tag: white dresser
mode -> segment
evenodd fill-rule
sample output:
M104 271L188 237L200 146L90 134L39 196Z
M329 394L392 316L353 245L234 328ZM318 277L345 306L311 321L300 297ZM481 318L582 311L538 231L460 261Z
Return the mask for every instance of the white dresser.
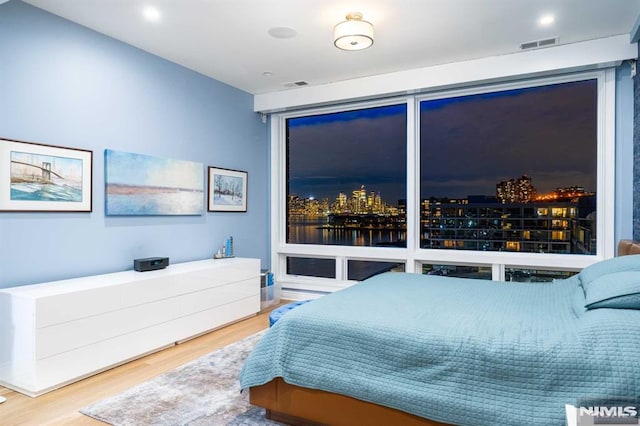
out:
M30 396L37 396L83 378L208 331L255 314L260 310L260 259L231 258L180 263L161 270L145 272L128 271L4 289L0 289L0 384Z

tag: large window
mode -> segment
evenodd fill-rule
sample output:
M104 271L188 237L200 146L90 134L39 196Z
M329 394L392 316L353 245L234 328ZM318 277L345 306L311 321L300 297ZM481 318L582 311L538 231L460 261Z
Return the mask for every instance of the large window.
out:
M556 279L613 254L614 132L615 86L613 69L520 82L434 92L391 100L278 114L272 117L272 216L272 268L284 287L325 291L343 287L377 273L390 270L516 281L543 281L552 275L544 271L562 271L552 277Z
M287 243L297 244L340 245L378 247L406 247L406 141L407 137L406 104L400 104L325 114L311 115L286 119L287 195Z
M596 254L597 124L597 79L429 100L420 102L421 248L487 251L506 251L544 253Z

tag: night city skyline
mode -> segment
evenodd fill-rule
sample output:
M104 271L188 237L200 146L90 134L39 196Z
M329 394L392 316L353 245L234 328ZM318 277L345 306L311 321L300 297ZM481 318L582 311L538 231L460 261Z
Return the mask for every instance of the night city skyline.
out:
M596 185L597 89L595 80L582 81L453 98L423 101L420 106L421 128L421 198L464 198L470 195L495 195L496 183L524 175L531 176L539 193L549 193L560 187L578 186L595 193ZM406 198L406 104L288 119L288 193L306 197L334 199L337 194L365 184L390 202Z
M402 212L398 209L405 200L388 200L380 193L364 184L350 191L341 191L332 198L328 197L319 198L313 197L304 197L297 194L289 194L288 203L288 215L323 216L342 213L365 214L369 213L397 215ZM514 178L496 183L494 194L485 194L479 198L470 195L477 202L492 203L539 203L574 201L581 197L595 196L595 192L590 192L579 186L557 187L553 191L542 193L537 191L530 177L524 175L518 178ZM420 199L421 205L430 200L447 200L468 203L469 197L432 197ZM358 208L355 203L359 204Z

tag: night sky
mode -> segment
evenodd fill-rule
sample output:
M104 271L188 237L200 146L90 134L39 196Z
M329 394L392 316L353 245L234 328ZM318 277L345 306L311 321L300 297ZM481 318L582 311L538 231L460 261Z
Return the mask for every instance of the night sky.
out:
M539 193L551 192L557 187L579 185L590 191L596 191L596 112L597 84L595 80L422 102L420 107L421 125L421 198L442 197L458 198L470 195L495 195L495 185L500 181L528 174ZM384 200L392 204L406 197L406 108L404 104L356 111L297 118L288 120L289 140L289 193L303 197L328 198L333 201L341 191L347 194L365 184L368 191L380 192Z
M303 197L328 198L333 201L341 191L350 196L352 191L364 184L368 192L372 191L379 192L388 203L395 204L397 200L406 197L406 104L332 114L289 119L289 193Z

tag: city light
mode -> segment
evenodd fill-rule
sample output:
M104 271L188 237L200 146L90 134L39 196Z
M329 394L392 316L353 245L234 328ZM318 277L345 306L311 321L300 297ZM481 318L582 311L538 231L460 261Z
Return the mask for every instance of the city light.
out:
M524 175L519 178L502 181L496 184L496 194L469 196L465 198L428 198L420 201L420 244L422 248L559 253L595 253L595 193L586 191L582 186L560 187L549 193L538 194L531 177ZM389 204L378 191L367 191L365 184L358 189L339 192L334 200L309 198L300 198L296 195L288 195L288 218L301 217L322 220L317 227L317 232L332 230L376 230L382 232L396 232L396 238L406 239L406 202L399 199L395 205Z

